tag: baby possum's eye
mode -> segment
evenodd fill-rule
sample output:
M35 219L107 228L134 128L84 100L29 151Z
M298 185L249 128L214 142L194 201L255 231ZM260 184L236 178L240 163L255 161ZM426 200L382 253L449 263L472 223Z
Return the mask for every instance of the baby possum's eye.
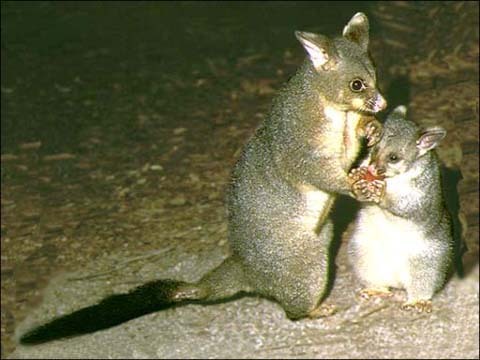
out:
M395 163L399 161L400 160L398 155L394 153L390 153L388 156L388 161L391 163Z
M357 79L352 80L350 83L350 89L355 92L359 92L365 89L366 87L366 86L363 80L357 78Z

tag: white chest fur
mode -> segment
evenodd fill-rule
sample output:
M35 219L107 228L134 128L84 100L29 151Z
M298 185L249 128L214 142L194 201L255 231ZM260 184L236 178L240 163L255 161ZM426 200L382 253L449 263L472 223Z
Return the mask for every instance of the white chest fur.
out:
M361 144L358 137L357 132L358 125L361 117L360 113L354 112L347 112L347 117L343 135L345 148L345 157L348 162L348 168L351 164L355 159L360 151L360 146Z
M324 113L326 117L330 122L332 124L332 128L338 132L343 132L344 127L346 119L346 114L348 114L344 111L339 110L331 106L326 106L324 109Z
M357 129L361 116L359 113L349 111L347 112L339 110L331 106L326 106L324 110L325 116L329 122L332 135L329 139L324 139L330 143L326 146L331 149L338 149L339 153L339 156L341 156L344 170L348 171L352 163L355 159L360 149L360 142L357 136Z
M369 286L382 287L392 287L405 288L410 281L410 261L414 256L428 252L428 247L421 230L414 224L396 216L376 206L368 206L360 210L353 235L349 247L350 257L358 276Z
M418 167L414 166L410 169L403 173L386 179L386 187L391 201L395 201L398 208L405 208L409 206L420 206L425 200L424 198L426 194L424 189L419 189L417 185L415 185L414 179L418 178L422 169ZM386 212L384 213L388 214L390 213ZM396 219L403 220L398 218Z

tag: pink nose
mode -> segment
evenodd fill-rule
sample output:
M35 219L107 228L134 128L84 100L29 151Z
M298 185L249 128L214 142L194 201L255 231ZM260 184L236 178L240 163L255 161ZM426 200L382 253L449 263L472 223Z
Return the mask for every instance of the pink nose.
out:
M387 106L387 102L383 96L379 93L378 92L376 99L376 109L377 111L381 111L385 109Z

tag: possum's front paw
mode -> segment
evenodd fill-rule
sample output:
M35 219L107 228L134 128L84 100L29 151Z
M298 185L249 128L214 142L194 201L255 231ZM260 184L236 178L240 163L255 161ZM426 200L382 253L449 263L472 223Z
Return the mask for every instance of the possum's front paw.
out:
M408 302L404 303L401 307L402 310L407 311L413 310L417 310L417 312L424 312L428 313L432 312L432 305L431 301L427 300L417 300L419 301Z
M349 180L352 185L358 181L366 178L368 172L368 168L366 167L360 167L351 169L348 175Z
M378 179L371 181L365 179L361 179L353 184L352 191L358 201L365 202L372 202L379 203L384 193L385 189L385 181L379 180Z
M378 120L374 119L367 123L364 130L365 134L365 138L367 139L367 147L370 147L378 143L382 135L383 130L383 126L382 125Z

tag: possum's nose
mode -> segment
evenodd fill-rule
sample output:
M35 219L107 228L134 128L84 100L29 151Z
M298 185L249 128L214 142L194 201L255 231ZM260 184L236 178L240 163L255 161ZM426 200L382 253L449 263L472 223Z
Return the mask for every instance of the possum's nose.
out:
M381 111L385 109L387 106L387 102L383 96L379 93L378 92L376 97L375 104L375 112Z

